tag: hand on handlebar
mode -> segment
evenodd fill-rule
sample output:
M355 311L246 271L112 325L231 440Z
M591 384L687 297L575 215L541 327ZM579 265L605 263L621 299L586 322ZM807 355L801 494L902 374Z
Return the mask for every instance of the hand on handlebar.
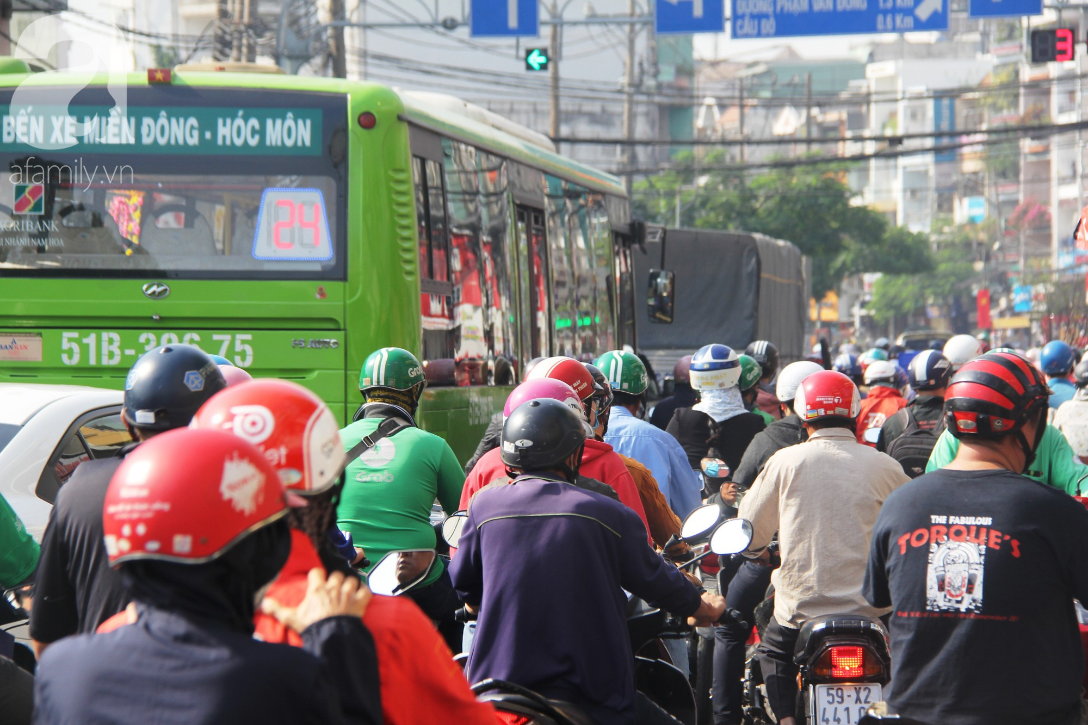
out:
M705 627L712 626L716 621L722 617L726 609L726 601L724 597L720 595L707 592L703 592L701 596L702 601L700 607L692 616L688 617L687 621L689 625L699 627Z

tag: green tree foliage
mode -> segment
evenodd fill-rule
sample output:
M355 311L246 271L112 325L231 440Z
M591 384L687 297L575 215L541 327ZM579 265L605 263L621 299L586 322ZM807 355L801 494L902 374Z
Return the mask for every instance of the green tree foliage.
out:
M975 278L973 243L978 233L976 227L960 227L949 238L939 241L933 254L934 267L923 273L912 273L905 269L898 274L885 274L874 283L872 299L868 306L876 323L884 323L896 316L903 316L914 312L927 303L947 304L956 296L967 296L970 290L963 285Z
M904 273L929 271L933 266L926 235L891 226L884 215L855 203L856 195L845 182L847 165L835 163L775 169L753 176L743 184L736 173L723 166L721 151L710 154L696 169L692 155L682 156L679 170L668 171L634 184L633 209L636 216L652 222L672 226L675 222L676 191L680 186L681 226L698 228L757 232L792 242L813 260L812 294L818 298L836 288L844 275L866 272Z

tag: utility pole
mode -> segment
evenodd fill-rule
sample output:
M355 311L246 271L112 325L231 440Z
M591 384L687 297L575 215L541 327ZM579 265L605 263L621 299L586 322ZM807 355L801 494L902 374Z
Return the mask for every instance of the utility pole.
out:
M231 56L231 49L232 43L228 26L228 22L231 16L230 7L230 0L218 0L217 5L217 21L215 31L215 40L213 54L213 58L220 61L229 59Z
M745 88L744 77L742 76L737 79L739 84L738 95L739 127L739 133L741 142L740 147L740 157L741 163L746 163L745 124Z
M811 151L812 127L811 123L812 107L812 75L810 71L806 76L805 96L806 100L805 119L806 152Z
M622 122L622 133L625 143L623 154L623 168L627 171L633 167L634 159L633 141L635 133L634 104L634 94L636 51L636 25L630 24L627 30L627 54L625 74L623 115ZM624 173L624 182L627 193L631 193L633 176L629 173ZM628 12L633 18L637 9L635 0L628 0ZM677 214L679 220L679 192L678 190Z
M561 132L560 105L560 86L559 69L560 47L560 26L554 22L550 27L550 36L549 53L551 59L549 65L550 95L550 135L554 138L559 137ZM558 21L558 10L557 3L553 0L552 7L552 18Z
M331 29L330 46L330 53L332 61L332 72L334 77L341 78L347 78L347 65L344 26L336 25ZM333 22L345 22L345 0L330 0L330 14Z

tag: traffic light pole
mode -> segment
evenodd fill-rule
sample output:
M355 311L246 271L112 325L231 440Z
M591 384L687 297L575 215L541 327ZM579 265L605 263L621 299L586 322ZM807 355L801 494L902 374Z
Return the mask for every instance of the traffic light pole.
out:
M550 111L549 118L550 137L555 138L560 136L561 123L560 116L560 86L559 69L560 47L561 40L560 36L561 28L559 24L553 23L550 27L550 41L549 50L550 60L548 69L550 84ZM558 17L558 9L556 0L553 0L551 7L552 18Z

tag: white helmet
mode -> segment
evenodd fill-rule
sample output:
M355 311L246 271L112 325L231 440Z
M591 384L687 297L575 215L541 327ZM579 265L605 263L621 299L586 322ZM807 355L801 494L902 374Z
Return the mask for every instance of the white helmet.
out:
M871 385L879 383L886 383L895 386L897 381L897 376L896 365L890 361L880 360L876 360L869 365L865 370L864 375L864 381L867 385Z
M943 354L951 363L953 372L958 371L963 364L979 356L982 351L982 342L974 336L966 334L954 335L947 341L943 349Z
M803 380L813 373L825 370L822 366L812 361L800 361L788 364L779 373L776 385L776 396L780 402L787 402L795 399L797 391Z

